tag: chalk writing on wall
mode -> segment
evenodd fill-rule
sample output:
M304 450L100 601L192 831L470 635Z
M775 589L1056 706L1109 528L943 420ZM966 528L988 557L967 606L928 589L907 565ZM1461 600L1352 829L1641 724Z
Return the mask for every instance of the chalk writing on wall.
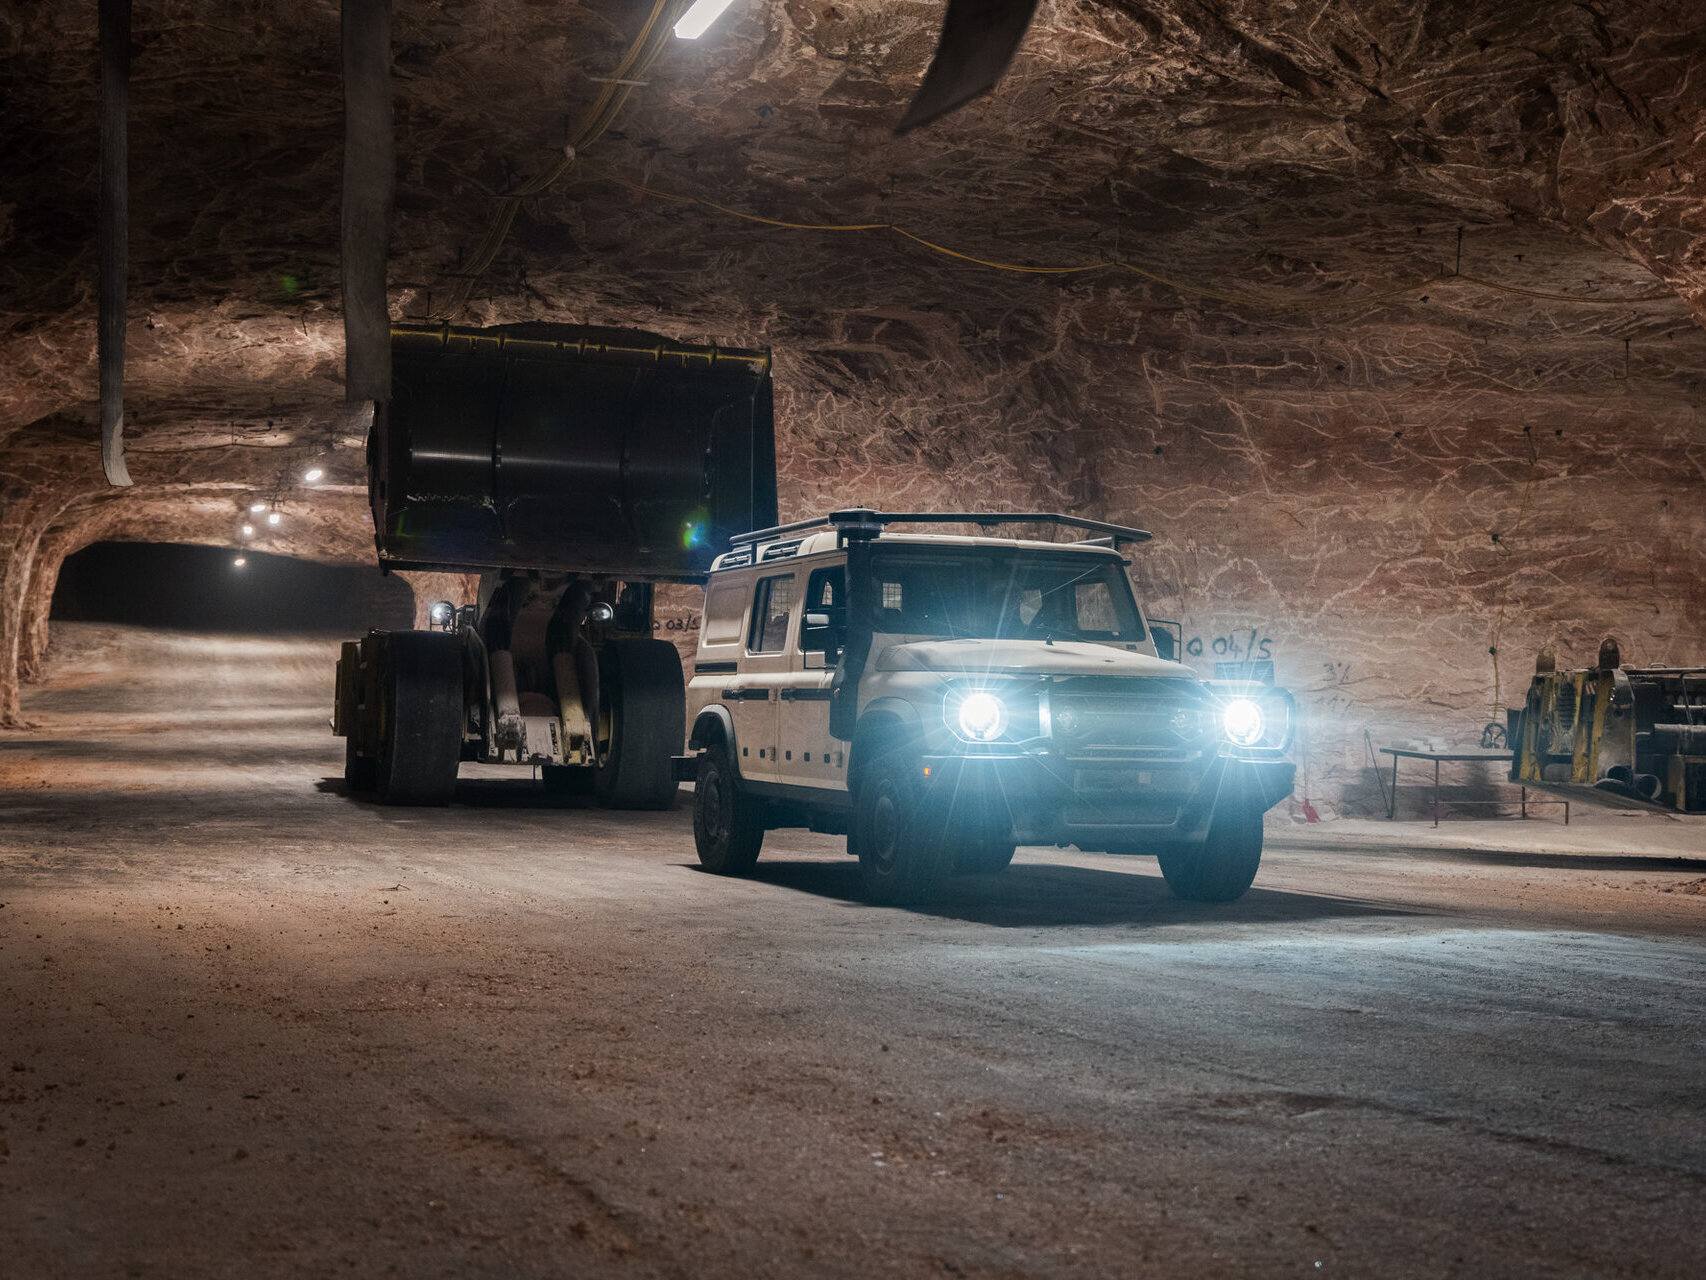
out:
M1232 661L1264 661L1273 659L1272 637L1263 635L1258 628L1207 637L1194 635L1185 642L1185 654L1191 657L1201 657L1211 653L1215 658Z

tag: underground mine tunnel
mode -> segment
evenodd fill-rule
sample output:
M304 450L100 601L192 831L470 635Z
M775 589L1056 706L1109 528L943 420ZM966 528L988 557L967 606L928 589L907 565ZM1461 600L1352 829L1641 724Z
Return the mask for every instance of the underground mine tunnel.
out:
M97 2L0 11L0 1273L8 1277L395 1274L419 1276L1694 1276L1706 1193L1706 30L1686 0L1318 0L356 1Z

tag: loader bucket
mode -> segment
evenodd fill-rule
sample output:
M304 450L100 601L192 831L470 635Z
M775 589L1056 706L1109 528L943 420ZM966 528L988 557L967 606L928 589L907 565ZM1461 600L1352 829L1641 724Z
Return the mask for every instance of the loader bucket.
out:
M585 572L629 580L692 581L702 578L730 535L774 522L777 509L769 351L680 344L640 330L537 324L484 329L401 326L392 329L392 399L377 407L368 444L370 498L380 563L386 568L468 571L508 568Z

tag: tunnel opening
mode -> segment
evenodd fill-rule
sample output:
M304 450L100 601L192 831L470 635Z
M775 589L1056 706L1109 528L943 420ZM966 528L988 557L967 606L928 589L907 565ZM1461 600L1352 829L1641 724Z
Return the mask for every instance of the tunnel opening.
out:
M101 542L68 557L62 567L51 605L50 621L102 623L172 630L249 634L354 634L372 627L407 629L413 625L414 593L406 582L370 567L340 566L252 551L180 544Z

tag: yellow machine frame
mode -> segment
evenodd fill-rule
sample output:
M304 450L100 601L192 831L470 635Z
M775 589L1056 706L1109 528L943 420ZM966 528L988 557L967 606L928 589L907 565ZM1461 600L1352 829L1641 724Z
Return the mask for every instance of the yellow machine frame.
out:
M1628 668L1618 665L1617 645L1609 639L1601 649L1601 666L1558 672L1543 653L1522 711L1514 713L1512 781L1560 789L1587 790L1680 812L1706 814L1706 668Z

